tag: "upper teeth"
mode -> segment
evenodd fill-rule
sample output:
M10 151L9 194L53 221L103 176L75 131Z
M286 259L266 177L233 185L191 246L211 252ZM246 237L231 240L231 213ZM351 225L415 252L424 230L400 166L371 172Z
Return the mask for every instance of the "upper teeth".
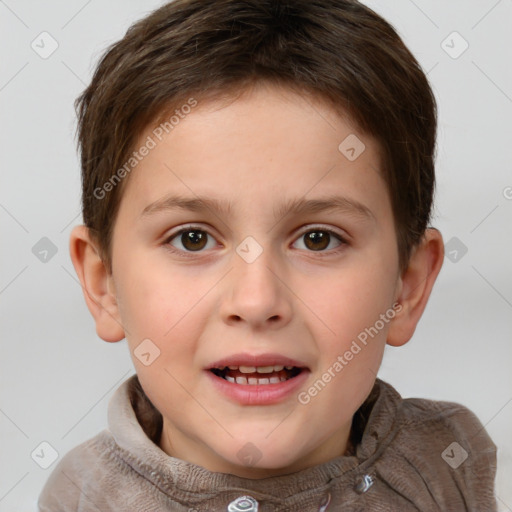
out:
M228 367L231 370L237 370L242 373L269 373L282 371L284 367L283 365L267 366L261 366L257 367L253 366L238 366L232 365ZM292 366L287 366L286 369L292 369Z

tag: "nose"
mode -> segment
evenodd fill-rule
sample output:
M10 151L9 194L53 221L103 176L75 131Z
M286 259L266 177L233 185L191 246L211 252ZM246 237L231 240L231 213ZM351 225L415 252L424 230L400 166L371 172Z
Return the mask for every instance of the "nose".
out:
M233 268L226 278L222 292L221 315L224 322L233 325L245 323L254 330L269 329L276 329L284 327L292 319L292 300L293 294L287 282L288 277L285 271L277 265L277 256L272 254L271 250L263 250L256 259L245 259L237 253L233 257Z

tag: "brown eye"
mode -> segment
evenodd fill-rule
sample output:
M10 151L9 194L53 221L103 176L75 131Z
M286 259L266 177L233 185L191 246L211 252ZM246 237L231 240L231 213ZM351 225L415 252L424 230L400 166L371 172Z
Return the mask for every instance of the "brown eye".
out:
M329 245L330 239L330 234L324 231L312 231L305 234L304 237L305 245L310 249L314 251L324 250Z
M188 228L180 231L171 236L166 242L178 251L183 253L190 252L198 252L215 246L215 240L205 230ZM207 247L208 243L211 244ZM211 240L208 240L210 236Z
M200 250L204 248L206 244L208 235L204 232L197 230L191 230L181 233L181 241L186 249L191 251L195 251Z
M303 250L329 254L334 252L338 249L343 249L343 246L347 245L346 240L335 232L328 229L312 229L303 233L297 240L294 245L299 244L298 248Z

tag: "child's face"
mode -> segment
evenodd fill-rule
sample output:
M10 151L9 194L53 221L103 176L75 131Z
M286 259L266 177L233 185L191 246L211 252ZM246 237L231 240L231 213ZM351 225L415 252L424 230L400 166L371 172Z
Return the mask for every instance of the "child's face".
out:
M172 455L217 471L253 477L292 472L344 453L353 415L374 385L400 285L396 236L389 196L379 169L378 144L336 115L332 109L310 97L302 98L287 90L258 86L253 92L229 104L200 102L161 142L152 132L153 125L141 137L137 149L151 136L157 144L137 166L127 181L113 235L112 279L121 319L132 354L144 339L152 340L142 359L146 364L155 356L153 343L161 354L148 366L132 356L142 387L165 419L161 447ZM238 366L301 366L301 374L281 383L282 372L277 375L280 384L236 384L214 375L211 369L224 364ZM184 199L216 201L231 205L229 210L172 208L164 199L178 195ZM339 197L341 208L315 209L286 214L289 203L318 201ZM352 162L337 147L353 133L365 144L365 150ZM179 235L169 239L182 228L189 229L188 237Z

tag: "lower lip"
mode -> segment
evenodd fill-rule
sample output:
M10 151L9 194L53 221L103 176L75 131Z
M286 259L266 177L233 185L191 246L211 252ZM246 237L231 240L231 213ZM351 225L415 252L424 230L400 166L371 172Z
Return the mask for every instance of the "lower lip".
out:
M230 382L222 378L217 376L207 369L206 372L216 389L232 400L242 405L269 405L281 402L293 395L305 382L310 372L308 370L304 370L298 375L283 382L274 384L254 385L244 385Z

